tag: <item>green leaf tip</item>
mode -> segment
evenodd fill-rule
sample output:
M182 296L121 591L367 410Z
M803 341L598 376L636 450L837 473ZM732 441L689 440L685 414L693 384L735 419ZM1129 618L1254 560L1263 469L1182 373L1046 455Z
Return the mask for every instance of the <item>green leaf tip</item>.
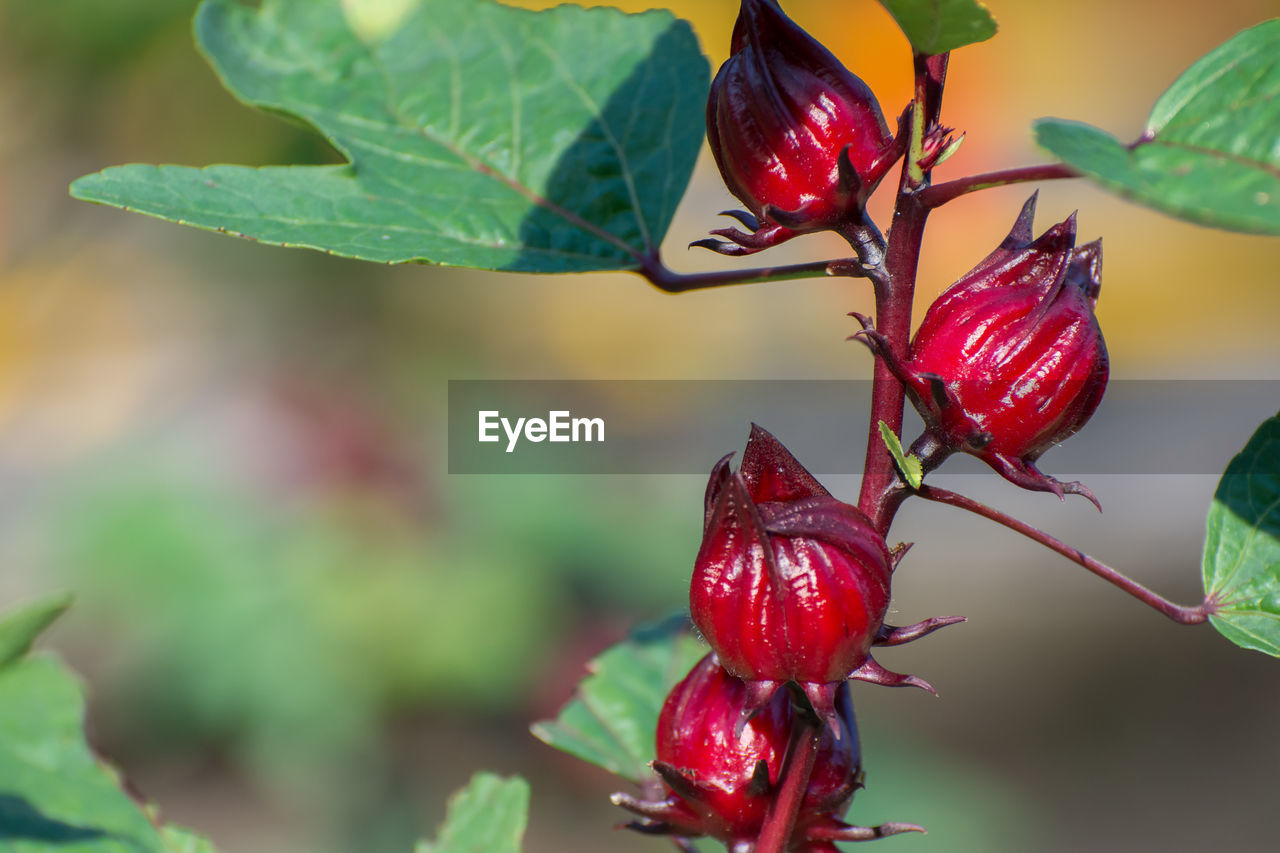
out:
M1228 465L1217 487L1207 518L1203 568L1204 589L1208 600L1215 604L1210 620L1216 629L1236 645L1280 657L1280 413L1264 422Z
M170 825L164 827L161 831L164 853L217 853L216 849L211 842L185 829Z
M709 68L690 25L662 10L629 15L615 9L564 5L536 12L485 0L389 0L388 4L354 4L340 0L265 0L256 8L234 0L205 0L195 14L197 43L227 89L244 103L300 120L324 136L349 162L341 166L120 166L82 177L70 186L75 198L278 246L309 248L344 257L387 263L418 262L509 271L554 273L636 269L661 243L691 175L702 141ZM376 16L363 7L387 6Z
M482 772L474 775L466 787L458 791L450 798L445 819L434 842L419 842L414 853L519 853L526 825L530 792L528 783L520 777L504 778L488 772Z
M1128 146L1104 131L1086 124L1050 118L1037 121L1033 128L1039 146L1086 177L1122 197L1194 223L1238 232L1280 235L1280 19L1272 19L1241 32L1196 62L1156 101L1144 135Z
M950 142L938 157L934 164L935 168L948 160L958 152L966 139L966 133L960 133L957 137Z
M922 485L923 473L922 464L919 458L912 454L905 453L898 436L885 421L880 420L878 426L881 438L894 460L900 473L911 488L917 489Z
M213 848L206 842L180 830L155 827L150 816L122 789L119 775L101 763L87 745L84 730L84 702L81 684L59 661L48 657L29 657L0 668L0 792L0 839L4 850L38 851L69 850L109 853L213 853Z
M879 0L907 36L916 54L931 55L945 53L966 45L987 40L996 34L998 27L985 5L977 0Z
M554 720L543 720L530 727L533 734L548 744L638 784L651 776L648 763L652 760L659 712L671 688L706 654L706 646L691 635L687 614L651 626L638 628L628 639L607 650L588 664L589 675L579 684L575 695Z
M24 657L40 634L50 626L72 604L72 596L68 593L48 596L13 609L0 616L0 669Z

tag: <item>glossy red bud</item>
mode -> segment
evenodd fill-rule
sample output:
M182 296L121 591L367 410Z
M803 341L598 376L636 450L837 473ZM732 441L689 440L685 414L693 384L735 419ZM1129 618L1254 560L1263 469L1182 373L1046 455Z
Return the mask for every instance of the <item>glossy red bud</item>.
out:
M1008 237L985 260L950 287L929 308L911 344L908 358L897 365L887 356L929 428L925 439L945 451L960 450L982 458L1008 480L1027 489L1083 495L1096 502L1091 493L1079 483L1062 483L1040 472L1035 463L1046 450L1077 432L1088 420L1102 400L1109 373L1109 359L1094 308L1100 289L1101 241L1075 248L1075 214L1033 239L1031 231L1036 199L1033 194L1023 208Z
M723 841L730 850L748 849L758 837L779 784L792 731L799 715L786 691L778 692L748 719L744 717L753 698L746 684L726 672L712 655L705 656L669 694L658 719L655 768L665 785L663 798L643 801L624 794L614 795L614 802L648 819L632 826L640 831L690 837L709 836ZM828 849L829 840L852 836L856 832L871 837L919 828L901 823L877 828L851 827L838 820L860 783L861 761L856 723L846 687L835 698L837 732L829 729L822 735L810 779L787 850L808 852Z
M714 467L707 491L703 542L695 563L691 585L691 611L694 622L730 673L751 683L755 705L762 705L783 682L798 681L818 712L830 720L839 683L850 677L886 684L929 687L917 678L886 672L870 658L871 645L891 631L882 624L890 596L890 577L893 561L885 542L861 511L834 498L770 433L753 425L740 471L732 472L727 456Z
M780 242L800 232L828 228L851 218L859 218L864 201L901 153L869 88L846 68L825 47L786 16L775 0L743 0L732 38L731 55L713 80L707 107L707 134L712 153L729 190L746 205L751 214L734 213L751 233L726 228L713 232L732 241L706 240L698 244L729 254L747 254Z

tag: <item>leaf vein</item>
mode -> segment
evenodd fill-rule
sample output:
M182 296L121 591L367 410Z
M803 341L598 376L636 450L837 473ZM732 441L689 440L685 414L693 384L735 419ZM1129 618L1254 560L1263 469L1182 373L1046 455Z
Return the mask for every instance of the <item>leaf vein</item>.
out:
M604 111L591 95L578 82L564 65L562 57L542 39L533 39L532 43L550 59L558 72L562 82L579 97L583 104L591 110L594 116L594 122L600 129L615 153L624 183L627 189L629 199L646 251L653 251L653 242L645 219L627 154L605 119Z

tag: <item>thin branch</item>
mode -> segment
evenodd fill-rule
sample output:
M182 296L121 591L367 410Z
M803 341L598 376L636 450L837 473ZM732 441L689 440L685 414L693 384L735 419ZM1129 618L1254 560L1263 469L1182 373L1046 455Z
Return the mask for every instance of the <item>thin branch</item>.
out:
M695 290L734 285L761 283L781 280L815 278L833 275L859 275L857 262L847 259L814 262L744 270L723 270L701 273L683 274L677 273L665 266L657 256L643 257L641 267L635 271L664 292L676 294Z
M1036 528L1002 512L959 494L923 484L915 493L929 500L963 509L991 520L1025 536L1058 553L1126 592L1176 622L1187 625L1204 623L1215 610L1215 602L1209 599L1196 606L1184 606L1178 605L1079 550Z
M989 188L1025 182L1080 177L1079 173L1064 164L1045 164L997 171L960 178L924 188L919 192L919 200L925 208L932 209L943 205L965 194Z
M778 788L775 793L753 853L782 853L787 849L815 765L824 725L809 713L796 713L794 717L793 729Z

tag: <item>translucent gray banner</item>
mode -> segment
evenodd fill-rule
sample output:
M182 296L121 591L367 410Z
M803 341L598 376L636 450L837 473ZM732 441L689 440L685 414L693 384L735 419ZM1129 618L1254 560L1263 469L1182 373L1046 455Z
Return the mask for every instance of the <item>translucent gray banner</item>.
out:
M752 421L774 433L815 473L856 474L861 472L870 398L870 381L805 380L783 381L489 381L454 380L449 382L448 465L452 474L706 474L717 459L729 452L740 452ZM1150 475L1167 474L1218 475L1257 427L1280 408L1280 380L1164 380L1160 381L1112 381L1097 412L1081 432L1043 455L1040 468L1059 479L1074 479L1094 474ZM971 471L982 463L959 457L947 463L946 471ZM907 443L919 434L920 422L908 405Z

